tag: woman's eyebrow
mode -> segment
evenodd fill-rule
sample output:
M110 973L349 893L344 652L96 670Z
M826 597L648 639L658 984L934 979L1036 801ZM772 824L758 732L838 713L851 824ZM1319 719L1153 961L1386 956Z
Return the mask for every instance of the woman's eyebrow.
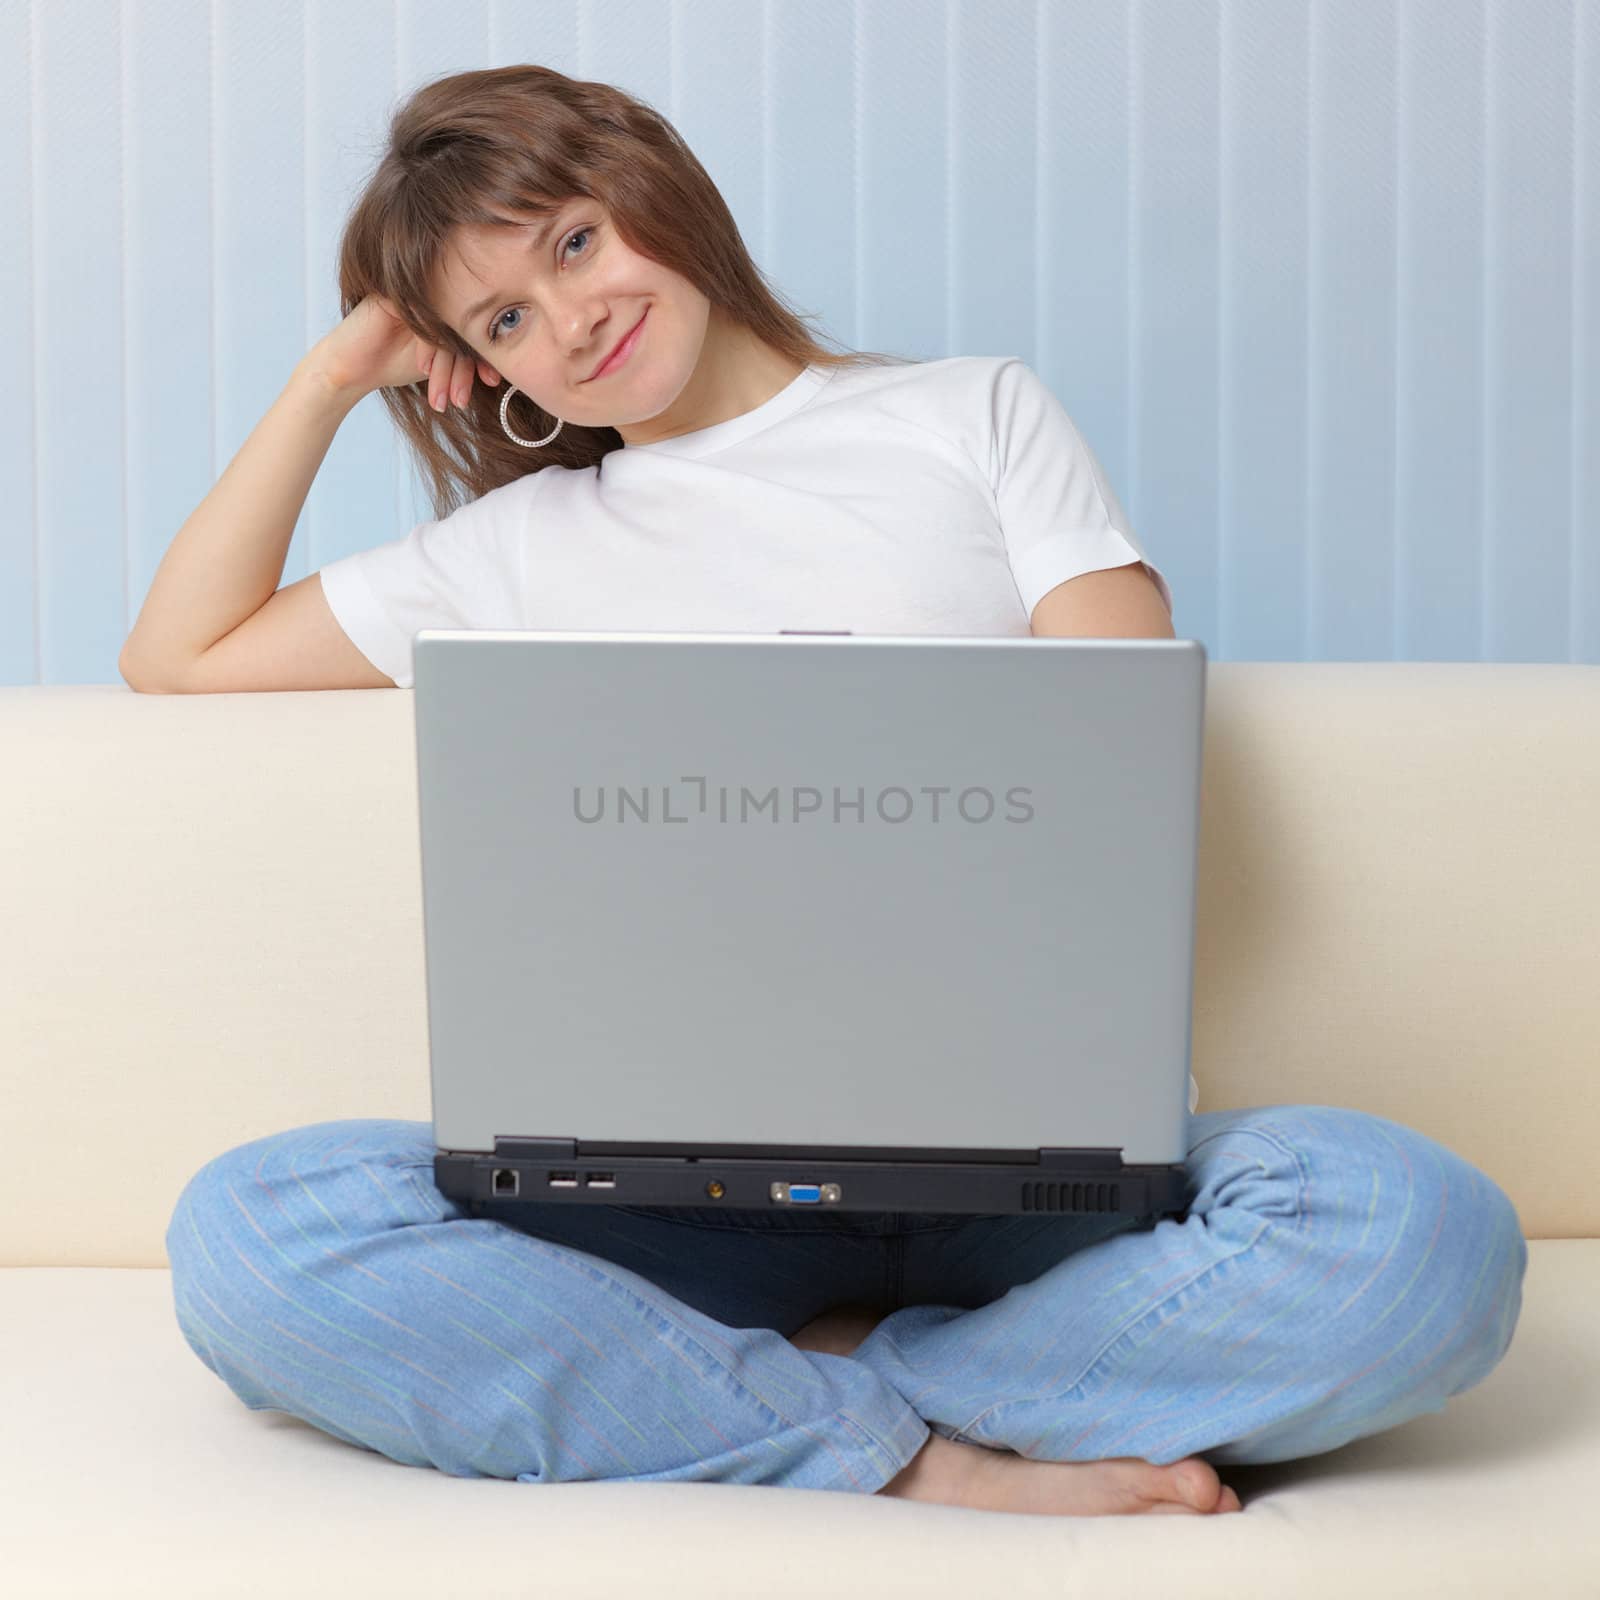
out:
M471 323L477 316L497 302L512 298L515 291L496 289L466 309L462 316L463 329L457 329L470 341L470 335L464 331L464 326ZM548 219L533 237L528 247L530 253L539 253L565 213L564 207Z

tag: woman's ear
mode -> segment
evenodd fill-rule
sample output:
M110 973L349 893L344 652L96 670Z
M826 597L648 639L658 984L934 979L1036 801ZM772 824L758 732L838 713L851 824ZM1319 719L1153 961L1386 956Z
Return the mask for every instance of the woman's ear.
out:
M477 366L480 379L485 385L492 388L498 385L500 381L500 374L492 367L479 359Z

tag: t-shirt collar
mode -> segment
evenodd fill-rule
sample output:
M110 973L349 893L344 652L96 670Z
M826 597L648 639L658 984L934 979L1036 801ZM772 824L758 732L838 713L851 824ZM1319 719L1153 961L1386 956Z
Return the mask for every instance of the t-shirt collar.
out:
M652 443L625 446L624 455L643 453L691 458L703 456L741 441L780 421L805 405L830 378L834 369L813 364L808 365L787 385L762 404L747 412L713 425Z

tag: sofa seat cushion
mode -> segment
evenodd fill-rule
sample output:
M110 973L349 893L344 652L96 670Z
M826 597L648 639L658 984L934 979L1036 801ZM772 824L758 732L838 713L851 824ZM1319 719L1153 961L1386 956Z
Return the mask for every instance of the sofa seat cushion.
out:
M1433 1414L1306 1461L1219 1469L1245 1502L1242 1515L1076 1519L980 1512L841 1493L720 1484L528 1483L452 1478L349 1446L282 1412L247 1410L191 1352L176 1326L167 1269L20 1267L0 1269L0 1367L6 1447L0 1455L0 1541L7 1593L22 1596L384 1596L386 1600L436 1600L438 1594L719 1596L1094 1596L1182 1592L1188 1600L1236 1600L1241 1592L1315 1597L1415 1593L1489 1596L1592 1593L1600 1567L1600 1239L1531 1241L1521 1320L1509 1354L1485 1382Z

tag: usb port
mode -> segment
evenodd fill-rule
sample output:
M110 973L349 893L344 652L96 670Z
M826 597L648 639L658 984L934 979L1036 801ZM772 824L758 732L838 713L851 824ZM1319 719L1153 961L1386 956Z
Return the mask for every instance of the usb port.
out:
M615 1188L616 1184L613 1173L590 1173L586 1179L586 1186L592 1187Z
M548 1182L550 1187L577 1187L577 1176L575 1172L565 1171L552 1171L549 1175Z

